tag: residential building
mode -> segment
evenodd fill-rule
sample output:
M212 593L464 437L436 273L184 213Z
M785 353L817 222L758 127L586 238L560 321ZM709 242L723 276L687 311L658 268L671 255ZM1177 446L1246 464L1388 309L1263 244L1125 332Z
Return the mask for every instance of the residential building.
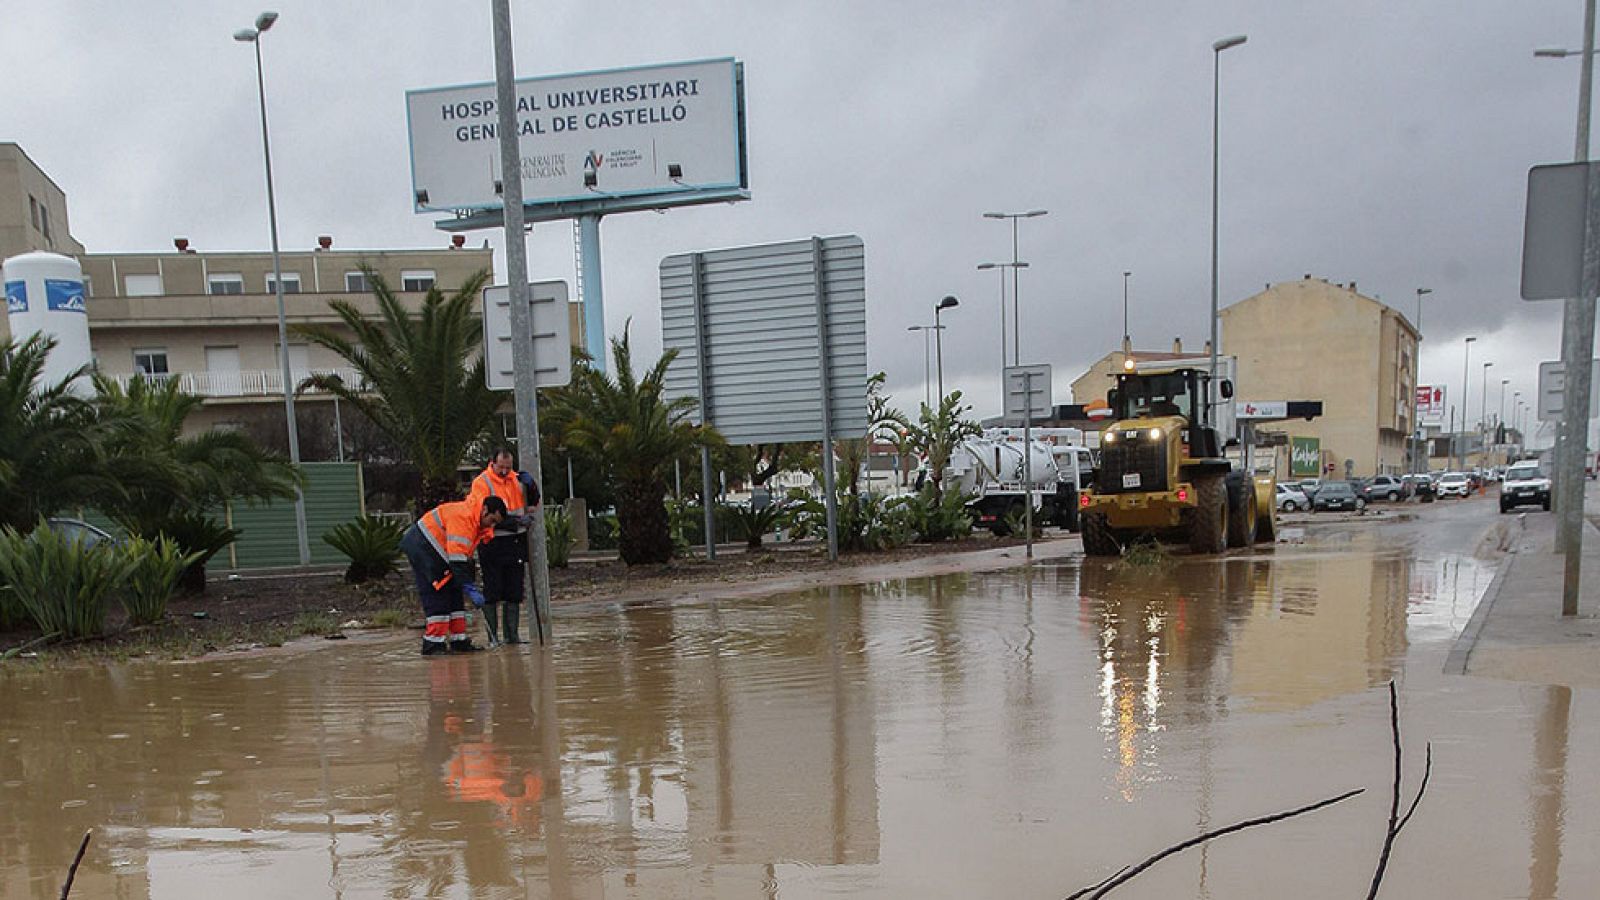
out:
M1236 397L1241 401L1321 400L1323 415L1310 421L1292 420L1277 426L1307 446L1319 447L1321 473L1339 477L1405 472L1408 468L1407 445L1413 426L1419 332L1403 314L1358 291L1355 283L1337 284L1307 275L1301 280L1269 285L1262 291L1220 310L1223 352L1238 358ZM1301 473L1278 471L1279 478Z
M48 251L74 256L84 252L83 246L70 235L65 193L17 144L0 142L0 260L32 251Z

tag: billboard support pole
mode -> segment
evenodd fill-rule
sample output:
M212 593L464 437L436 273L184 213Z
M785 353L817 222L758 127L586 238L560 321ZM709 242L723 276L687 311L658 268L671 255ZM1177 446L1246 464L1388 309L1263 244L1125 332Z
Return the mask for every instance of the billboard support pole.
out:
M712 424L712 405L709 390L709 368L707 356L708 342L706 338L703 269L703 254L693 253L690 258L696 358L696 373L702 424ZM709 447L701 447L703 521L706 557L708 561L715 560L715 522L713 498L714 492L713 466Z
M493 29L500 144L505 238L511 313L515 414L521 467L538 478L541 471L534 350L531 335L532 310L528 283L522 194L520 141L518 135L509 0L493 0ZM550 591L545 530L541 513L528 529L532 578L524 581L524 598L531 601L539 644L544 647L551 638Z
M814 235L812 239L812 259L818 335L818 355L822 432L822 448L828 556L830 561L837 561L838 555L836 477L832 442L833 438L831 392L829 369L830 346L827 323L827 291L824 267L822 240Z
M582 303L583 307L585 346L591 358L591 364L600 372L606 372L606 345L602 277L600 230L601 215L597 212L578 216L579 234L579 248L583 289Z
M1034 374L1031 370L1024 370L1023 375L1024 399L1025 404L1023 442L1025 501L1024 505L1026 558L1033 559L1033 487L1031 462L1032 457L1031 434L1032 404L1032 378Z

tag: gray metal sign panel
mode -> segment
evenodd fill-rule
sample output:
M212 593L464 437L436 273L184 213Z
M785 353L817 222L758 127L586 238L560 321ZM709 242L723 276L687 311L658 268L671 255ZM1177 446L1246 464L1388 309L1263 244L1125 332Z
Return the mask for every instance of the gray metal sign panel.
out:
M864 246L859 236L847 235L669 256L660 265L664 346L679 352L668 370L665 385L668 398L688 397L700 400L700 421L709 421L733 444L822 440L825 411L831 418L831 434L840 438L863 436L867 423L866 316ZM822 401L825 386L830 402L826 411Z
M567 284L562 281L530 282L532 344L536 387L564 386L570 382L572 354L571 325ZM483 290L483 350L486 361L486 384L490 390L513 390L514 384L511 341L512 337L509 286L493 286Z
M1557 422L1561 420L1564 408L1565 376L1565 363L1558 361L1541 362L1539 368L1536 407L1538 421ZM1592 362L1589 419L1600 418L1600 358Z
M1529 172L1521 284L1521 295L1524 300L1548 300L1574 298L1580 296L1589 182L1600 163L1572 163L1532 167Z
M1009 424L1023 425L1025 414L1031 412L1030 419L1038 419L1049 414L1053 410L1052 387L1052 370L1050 364L1038 365L1012 366L1004 368L1004 415Z

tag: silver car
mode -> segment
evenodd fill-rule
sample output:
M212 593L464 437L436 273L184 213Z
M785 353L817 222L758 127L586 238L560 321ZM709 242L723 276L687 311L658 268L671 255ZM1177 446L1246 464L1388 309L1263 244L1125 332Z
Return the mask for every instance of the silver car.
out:
M1276 505L1279 510L1289 512L1310 509L1310 499L1296 486L1280 483L1276 487Z

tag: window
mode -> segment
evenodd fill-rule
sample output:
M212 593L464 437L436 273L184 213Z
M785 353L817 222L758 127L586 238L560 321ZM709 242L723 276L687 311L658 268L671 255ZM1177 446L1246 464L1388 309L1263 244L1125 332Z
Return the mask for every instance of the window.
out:
M135 349L133 353L135 370L139 374L149 376L164 376L169 374L167 352L165 348L154 348L150 349Z
M345 291L352 293L362 293L369 292L370 290L365 273L358 271L347 271L345 274Z
M53 239L51 231L49 215L47 207L40 205L40 211L41 229L46 241L53 244Z
M235 273L213 273L208 276L208 293L212 295L240 295L244 293L242 275Z
M283 294L299 294L301 289L301 282L299 273L293 272L283 272ZM265 289L267 293L276 295L276 291L273 273L268 273L265 277Z
M31 220L33 227L37 230L41 228L39 213L39 205L36 199L30 194L29 201Z
M137 275L129 274L124 277L125 296L131 297L160 296L164 293L161 274Z
M435 282L435 272L431 270L404 270L402 274L402 290L406 292L425 292L432 288Z
M84 293L86 297L94 297L92 276L84 273L83 278Z

